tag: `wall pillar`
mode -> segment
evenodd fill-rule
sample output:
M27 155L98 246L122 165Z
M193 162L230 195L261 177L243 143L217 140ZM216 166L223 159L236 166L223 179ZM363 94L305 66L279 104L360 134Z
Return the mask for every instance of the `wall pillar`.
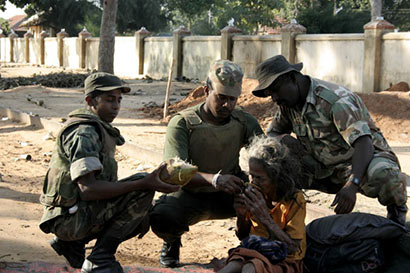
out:
M15 38L19 36L13 32L8 35L10 43L10 50L9 52L10 62L14 62L15 61L14 58L14 46Z
M242 30L236 27L232 23L225 27L221 30L221 59L224 60L231 60L233 59L232 52L233 43L232 42L232 37L236 34L242 33Z
M30 63L30 49L29 45L30 39L31 37L32 39L33 35L30 31L29 29L24 35L25 43L25 61L26 63Z
M145 46L144 39L152 34L144 27L141 27L138 31L135 32L136 45L136 49L138 58L138 74L144 74L144 52Z
M61 29L61 30L58 34L57 32L58 46L58 55L59 65L61 68L64 64L63 62L64 50L63 52L64 44L64 38L67 37L68 37L68 33L65 32L65 29Z
M381 53L382 37L385 33L394 31L394 25L383 19L383 17L378 17L377 19L368 23L364 27L364 60L363 67L362 84L362 88L361 92L375 92L380 91L380 79L381 57Z
M305 34L306 32L306 28L302 25L299 24L293 19L290 24L285 25L281 29L281 53L290 63L294 64L296 60L296 45L295 40L297 35L300 34Z
M191 34L191 32L187 30L184 26L181 26L173 32L173 54L172 56L174 60L174 66L173 71L175 71L174 75L177 78L182 76L182 69L183 57L182 50L183 52L182 41L183 37Z
M84 29L78 34L80 39L79 38L80 48L79 64L80 68L85 68L86 66L86 39L90 37L91 37L91 32L90 34L84 26Z
M49 36L48 35L47 32L43 30L40 34L40 64L43 65L45 64L45 38Z

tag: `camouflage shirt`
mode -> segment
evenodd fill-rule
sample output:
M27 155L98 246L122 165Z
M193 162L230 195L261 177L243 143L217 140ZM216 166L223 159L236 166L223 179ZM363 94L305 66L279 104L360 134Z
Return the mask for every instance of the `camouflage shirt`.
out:
M284 106L279 107L269 127L268 132L283 133L295 133L297 137L307 151L317 160L325 166L330 167L342 163L350 162L354 151L352 145L359 137L367 135L371 137L373 145L375 149L375 155L382 156L386 156L396 161L397 159L381 133L370 116L366 107L359 96L342 86L316 79L310 77L311 83L305 103L301 110Z
M67 213L69 208L77 203L79 196L79 192L76 180L80 177L95 171L97 180L103 180L113 182L117 182L117 164L114 157L115 149L116 145L121 145L125 142L118 129L103 121L92 112L86 109L79 109L70 113L66 126L61 130L58 136L51 160L49 169L44 180L43 192L40 198L40 202L44 205L44 212L40 226L45 233L47 226L42 224L60 215Z

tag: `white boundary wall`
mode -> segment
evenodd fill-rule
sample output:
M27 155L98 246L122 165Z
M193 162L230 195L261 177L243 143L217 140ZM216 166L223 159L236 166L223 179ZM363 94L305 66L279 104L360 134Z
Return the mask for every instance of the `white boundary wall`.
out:
M318 34L316 35L299 35L296 39L296 62L303 62L304 65L301 73L308 74L315 78L342 84L353 91L361 90L362 86L362 80L364 41L364 34Z
M298 34L295 39L296 52L295 57L296 62L304 62L303 72L314 77L344 85L354 91L361 92L363 79L364 49L364 34ZM410 32L402 33L391 32L383 35L382 39L379 84L382 91L391 85L403 81L410 83ZM221 57L221 36L184 36L182 40L182 59L181 65L182 76L192 79L206 80L209 63ZM245 77L254 78L256 66L265 59L281 53L281 35L252 36L244 35L233 35L232 40L232 60L240 65L244 71ZM143 74L156 79L167 78L173 54L173 37L147 37L144 41L144 61ZM131 78L142 76L138 74L138 62L137 42L135 37L116 37L115 43L114 66L114 73L119 76ZM80 65L80 43L78 37L64 38L63 55L63 66L68 68L77 69ZM86 38L85 68L91 71L98 68L98 54L99 38ZM45 66L59 66L57 38L45 38ZM25 38L15 38L13 55L15 63L25 63ZM30 64L40 64L40 39L30 38L29 51ZM0 62L10 62L10 38L0 38Z

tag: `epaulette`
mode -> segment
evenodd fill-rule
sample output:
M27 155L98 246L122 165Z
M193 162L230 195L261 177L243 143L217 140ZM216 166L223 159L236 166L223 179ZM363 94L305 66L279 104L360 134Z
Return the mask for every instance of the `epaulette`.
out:
M317 87L321 90L318 91L318 96L323 99L332 104L339 100L340 98L336 93L322 86Z

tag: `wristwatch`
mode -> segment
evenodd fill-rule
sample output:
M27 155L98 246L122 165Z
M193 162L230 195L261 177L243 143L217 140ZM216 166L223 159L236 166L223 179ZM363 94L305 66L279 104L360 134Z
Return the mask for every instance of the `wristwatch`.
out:
M351 180L352 183L358 186L360 185L360 179L356 177L353 177Z

